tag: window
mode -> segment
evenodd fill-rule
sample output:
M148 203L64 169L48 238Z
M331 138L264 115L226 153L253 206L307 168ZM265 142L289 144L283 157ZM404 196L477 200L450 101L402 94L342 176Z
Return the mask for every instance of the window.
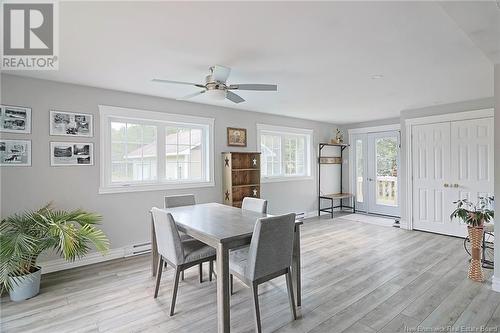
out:
M269 181L294 180L311 178L311 154L312 130L282 127L259 124L257 126L259 143L261 155L261 174L264 182Z
M108 193L194 187L213 186L213 119L170 114L106 106L100 105L101 134L101 182L100 193Z

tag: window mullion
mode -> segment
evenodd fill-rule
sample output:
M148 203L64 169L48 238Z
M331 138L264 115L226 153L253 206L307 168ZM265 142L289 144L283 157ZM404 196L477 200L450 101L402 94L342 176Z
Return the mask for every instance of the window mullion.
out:
M158 124L156 127L156 133L157 155L157 182L164 182L166 178L166 132L165 128L167 128L162 124Z
M285 151L284 136L282 135L279 136L280 150L280 176L285 176L286 172L285 157L284 159L285 153Z

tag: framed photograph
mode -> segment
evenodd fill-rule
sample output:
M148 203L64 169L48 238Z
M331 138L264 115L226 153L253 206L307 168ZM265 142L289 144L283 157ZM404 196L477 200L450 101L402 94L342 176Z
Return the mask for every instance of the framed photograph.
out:
M67 136L93 137L93 116L90 114L80 113L76 113L52 110L50 112L50 135Z
M0 139L0 166L31 166L31 140L12 140Z
M93 143L67 142L50 142L51 160L51 166L90 166L94 164L93 153Z
M16 133L27 134L31 134L31 108L16 106L4 105L0 105L0 132Z
M246 147L247 145L247 130L243 128L236 128L228 127L227 130L227 145L230 146Z

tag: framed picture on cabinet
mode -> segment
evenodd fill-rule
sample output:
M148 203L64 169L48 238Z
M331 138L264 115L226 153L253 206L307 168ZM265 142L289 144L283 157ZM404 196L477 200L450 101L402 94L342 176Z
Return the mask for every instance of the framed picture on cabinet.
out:
M227 130L227 145L230 146L246 147L247 145L247 130L243 128L236 128L228 127Z

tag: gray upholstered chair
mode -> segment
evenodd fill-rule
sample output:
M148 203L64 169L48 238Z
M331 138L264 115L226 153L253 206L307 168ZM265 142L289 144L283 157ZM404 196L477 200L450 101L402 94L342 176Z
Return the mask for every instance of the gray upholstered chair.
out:
M243 199L241 208L245 210L249 210L257 212L266 214L267 212L267 200L256 198L248 197L243 198Z
M155 299L158 294L164 262L170 264L175 270L175 274L172 298L170 310L170 317L174 314L175 305L180 275L182 271L188 268L199 264L205 262L214 260L216 253L215 249L197 240L191 240L181 241L177 226L171 214L163 210L153 207L152 212L159 256L154 297Z
M255 225L250 245L230 252L229 259L229 268L231 276L231 294L233 290L233 274L247 286L251 288L253 297L255 316L255 323L257 332L261 332L261 327L259 306L258 299L258 285L282 275L285 275L289 301L294 321L297 318L296 313L294 296L291 284L291 268L294 237L295 217L295 213L258 219Z
M171 208L191 205L195 205L196 203L194 194L187 194L183 195L164 196L164 208ZM191 236L179 231L181 239L181 241L194 240ZM201 262L199 265L199 277L200 283L203 282L203 268ZM213 262L210 262L210 270L213 270ZM184 270L181 275L181 279L184 280ZM212 274L209 275L209 281L213 280L212 279Z

